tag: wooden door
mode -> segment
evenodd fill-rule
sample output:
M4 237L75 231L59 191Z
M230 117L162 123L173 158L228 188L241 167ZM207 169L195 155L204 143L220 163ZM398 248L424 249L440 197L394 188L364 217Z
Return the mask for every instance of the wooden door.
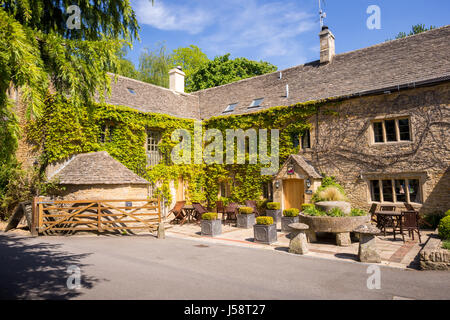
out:
M299 179L289 179L287 180L283 180L283 185L284 205L284 209L297 208L301 211L301 206L304 202L304 181Z

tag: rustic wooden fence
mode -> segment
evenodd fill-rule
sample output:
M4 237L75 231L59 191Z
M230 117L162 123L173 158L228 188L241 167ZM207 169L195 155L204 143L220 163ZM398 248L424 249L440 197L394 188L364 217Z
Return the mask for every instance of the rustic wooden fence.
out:
M78 231L95 231L99 232L110 231L128 232L137 229L146 229L150 231L156 230L158 225L161 221L161 206L160 197L152 199L99 200L52 201L46 201L42 198L33 198L32 232L34 235L43 234L72 234Z

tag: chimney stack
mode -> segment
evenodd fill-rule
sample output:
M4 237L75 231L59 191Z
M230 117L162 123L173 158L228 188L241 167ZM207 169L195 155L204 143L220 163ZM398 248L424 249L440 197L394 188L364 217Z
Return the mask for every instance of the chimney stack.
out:
M330 63L335 55L335 38L331 31L329 30L327 26L322 26L322 30L319 34L320 40L320 62L321 64Z
M178 66L175 68L170 70L169 73L169 88L177 92L184 93L185 83L185 74L182 70L182 66Z

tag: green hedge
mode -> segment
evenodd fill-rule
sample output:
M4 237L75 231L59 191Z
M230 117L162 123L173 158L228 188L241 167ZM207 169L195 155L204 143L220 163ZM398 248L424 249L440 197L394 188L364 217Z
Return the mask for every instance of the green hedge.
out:
M445 216L447 217L442 218L439 224L438 229L439 235L442 239L446 240L450 240L450 216Z
M253 208L249 207L240 207L239 209L239 213L242 214L252 214L253 212Z
M267 209L272 210L279 210L281 208L281 204L277 202L271 202L267 203Z
M217 213L209 212L210 213L205 213L202 215L202 219L205 220L216 220L217 218Z
M261 216L256 218L256 224L261 225L272 225L274 222L272 217L265 216Z
M283 211L283 215L286 217L295 217L299 215L299 209L295 208L290 208L292 209L287 209Z

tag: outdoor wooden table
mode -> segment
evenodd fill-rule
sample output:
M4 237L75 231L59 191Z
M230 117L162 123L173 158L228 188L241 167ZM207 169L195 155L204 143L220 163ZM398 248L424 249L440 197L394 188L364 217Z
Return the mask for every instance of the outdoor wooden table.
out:
M377 217L377 227L384 232L384 236L386 236L386 227L391 227L393 228L394 240L396 239L396 234L395 232L396 228L400 228L401 231L401 222L402 214L401 212L393 211L378 211L374 213Z
M185 223L187 219L190 224L192 221L192 219L195 215L195 208L191 205L185 205L182 210L185 212L186 216L185 220L184 218L181 224L181 225Z

